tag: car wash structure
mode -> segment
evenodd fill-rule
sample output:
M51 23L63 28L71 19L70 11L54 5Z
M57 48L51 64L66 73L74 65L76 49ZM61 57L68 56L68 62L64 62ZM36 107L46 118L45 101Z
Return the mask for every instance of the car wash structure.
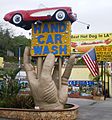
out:
M72 18L71 19L67 12L67 11L61 9L56 12L56 13L53 20L45 21L36 21L36 22L32 24L32 32L31 49L31 56L37 59L37 68L38 74L37 76L39 79L42 67L43 61L45 58L49 53L53 53L56 57L56 63L58 63L59 67L59 87L61 87L61 77L62 71L61 73L62 63L62 58L65 57L69 57L71 54L71 24L76 20L75 16Z
M77 16L74 12L73 14L71 7L55 7L51 8L46 8L31 10L18 10L7 13L4 17L4 20L18 27L20 27L26 30L32 29L31 51L31 56L36 59L37 63L38 74L37 77L39 78L41 71L43 62L45 58L49 53L53 53L57 58L58 59L57 62L59 65L59 78L61 78L61 74L62 60L63 57L70 56L71 52L71 24L77 20ZM61 84L61 82L58 83Z

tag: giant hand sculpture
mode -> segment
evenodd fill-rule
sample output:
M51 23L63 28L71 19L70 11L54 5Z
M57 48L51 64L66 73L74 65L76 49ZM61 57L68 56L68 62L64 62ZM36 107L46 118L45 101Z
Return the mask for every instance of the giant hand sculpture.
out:
M24 53L24 67L25 67L29 82L32 95L33 95L34 101L36 106L39 106L40 109L48 109L46 110L55 109L63 109L65 104L67 100L68 84L68 80L71 73L72 68L74 63L75 57L74 55L70 57L70 58L63 74L61 78L61 88L59 89L57 82L59 79L58 74L57 74L59 71L58 67L55 63L55 57L52 53L48 54L43 64L42 70L40 76L40 78L37 78L37 73L32 65L31 66L30 59L30 48L26 47Z

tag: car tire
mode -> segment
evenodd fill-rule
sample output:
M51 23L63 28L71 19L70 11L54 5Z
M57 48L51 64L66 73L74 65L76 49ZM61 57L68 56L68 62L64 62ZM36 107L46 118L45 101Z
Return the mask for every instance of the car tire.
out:
M12 23L19 26L20 25L23 23L23 19L21 14L18 13L16 14L12 17Z
M58 21L64 21L66 19L67 15L66 11L62 10L58 10L55 14L55 19Z

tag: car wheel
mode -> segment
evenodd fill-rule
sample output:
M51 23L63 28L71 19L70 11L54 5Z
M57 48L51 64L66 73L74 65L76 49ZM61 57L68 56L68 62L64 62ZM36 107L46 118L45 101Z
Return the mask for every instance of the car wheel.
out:
M15 14L12 18L12 23L16 25L18 25L22 24L23 19L21 14L17 14L19 13Z
M63 10L58 10L55 15L55 19L59 21L62 21L66 19L66 12Z

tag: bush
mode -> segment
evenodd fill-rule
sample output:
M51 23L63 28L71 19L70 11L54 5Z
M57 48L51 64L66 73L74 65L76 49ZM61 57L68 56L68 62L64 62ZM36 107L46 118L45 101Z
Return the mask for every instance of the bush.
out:
M8 97L1 100L0 101L0 107L7 108L15 108L28 109L33 109L35 105L34 102L33 97L29 95L25 96L26 95L21 95L20 97L19 95L15 97L9 97L8 99Z

